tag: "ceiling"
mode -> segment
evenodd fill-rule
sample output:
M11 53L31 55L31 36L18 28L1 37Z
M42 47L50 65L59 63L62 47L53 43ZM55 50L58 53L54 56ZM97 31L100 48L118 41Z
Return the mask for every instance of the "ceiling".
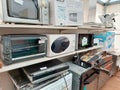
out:
M118 4L119 3L120 5L120 0L98 0L98 2L104 5L105 5Z

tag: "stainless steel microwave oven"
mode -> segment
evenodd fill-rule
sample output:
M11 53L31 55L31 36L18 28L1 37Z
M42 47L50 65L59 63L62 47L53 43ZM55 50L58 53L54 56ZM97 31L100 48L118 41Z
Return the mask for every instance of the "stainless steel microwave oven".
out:
M47 0L0 0L0 22L3 23L9 22L12 23L10 22L15 23L21 23L36 24L49 24L49 1Z

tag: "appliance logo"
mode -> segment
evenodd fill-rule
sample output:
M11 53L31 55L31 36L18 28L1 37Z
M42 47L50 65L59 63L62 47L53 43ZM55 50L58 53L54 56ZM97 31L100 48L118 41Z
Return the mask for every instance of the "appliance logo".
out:
M69 47L70 43L69 39L65 37L60 37L56 39L51 46L51 50L55 53L60 53L64 51Z

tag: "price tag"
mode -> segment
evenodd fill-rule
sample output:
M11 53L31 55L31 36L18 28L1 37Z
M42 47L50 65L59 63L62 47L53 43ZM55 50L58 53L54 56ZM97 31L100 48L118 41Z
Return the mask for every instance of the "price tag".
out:
M21 5L23 5L24 1L22 0L14 0L15 2Z

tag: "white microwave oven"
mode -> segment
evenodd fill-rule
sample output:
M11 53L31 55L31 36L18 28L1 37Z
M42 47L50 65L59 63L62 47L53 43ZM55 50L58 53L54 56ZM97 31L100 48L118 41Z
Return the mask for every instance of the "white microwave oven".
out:
M57 26L74 26L83 25L83 2L80 0L50 0L50 24Z
M3 23L8 23L6 22L13 23L22 23L37 24L49 24L49 1L47 0L0 0L0 22Z
M48 43L47 44L47 56L54 56L67 53L74 51L75 51L75 49L76 35L74 34L47 34Z

